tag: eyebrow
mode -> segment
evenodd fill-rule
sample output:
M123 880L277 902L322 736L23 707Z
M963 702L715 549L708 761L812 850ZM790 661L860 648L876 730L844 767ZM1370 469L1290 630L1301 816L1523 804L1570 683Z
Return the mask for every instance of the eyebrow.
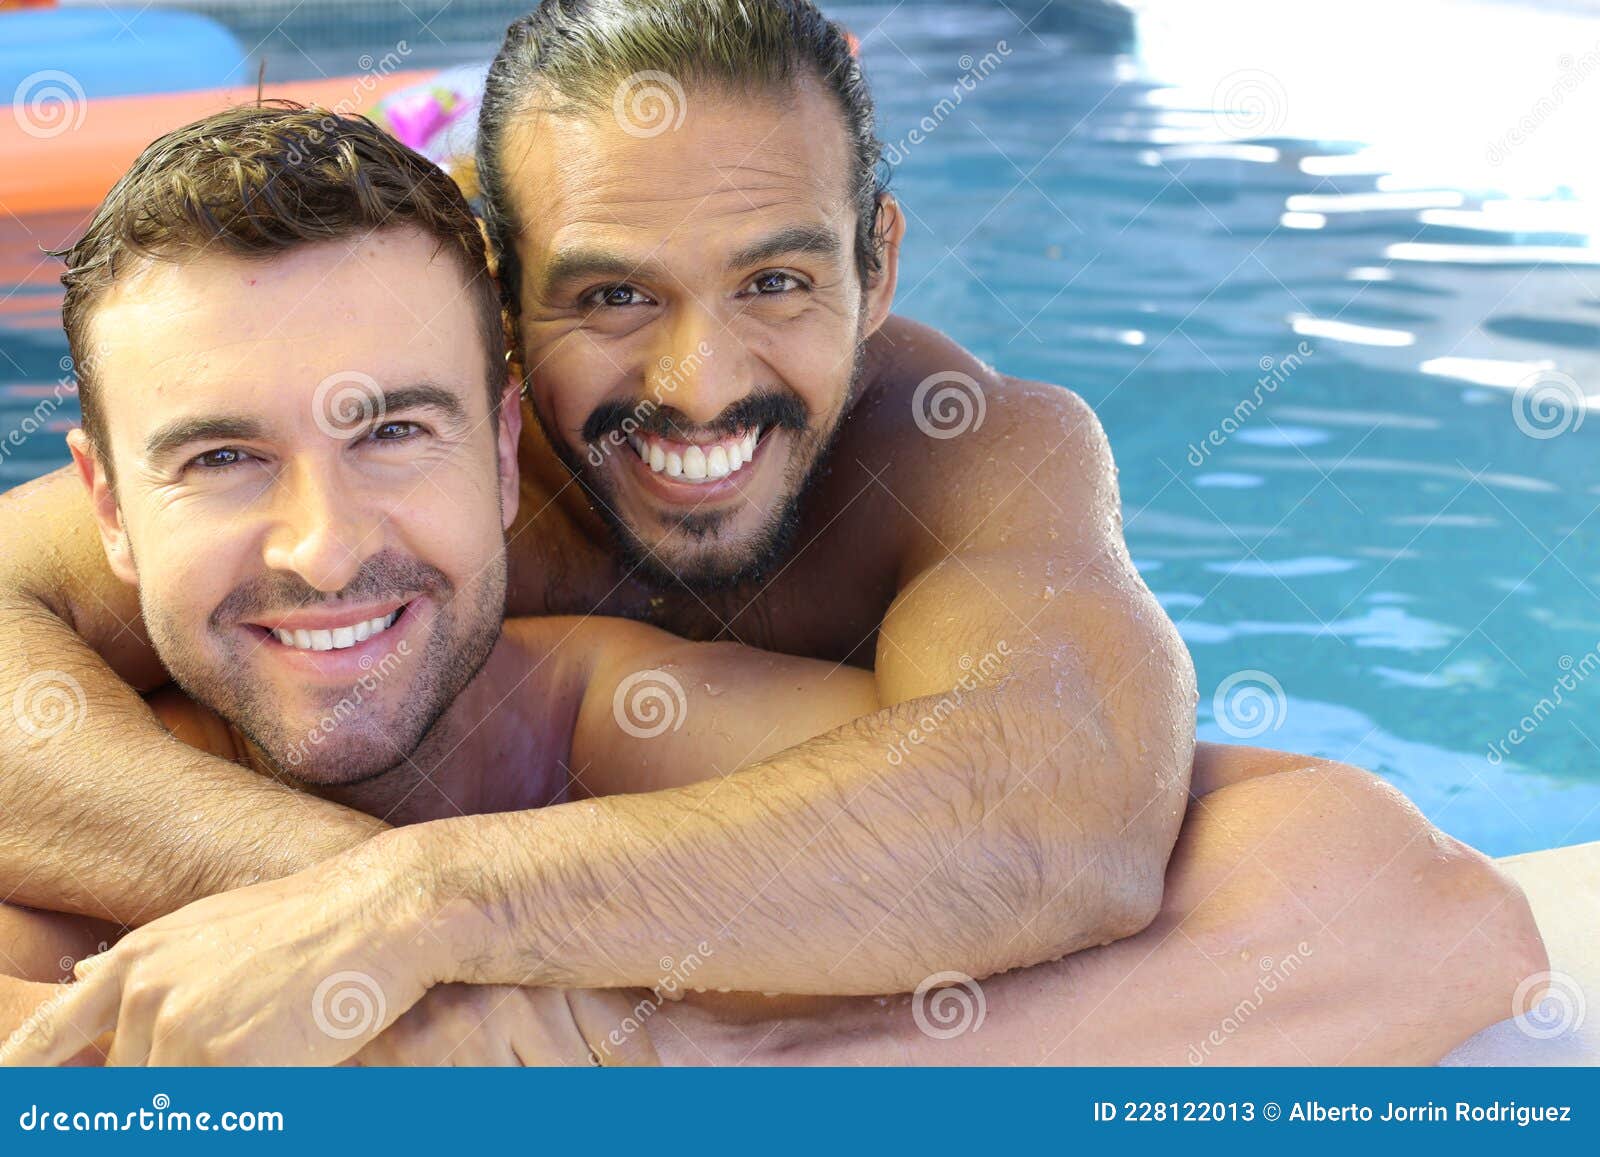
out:
M663 267L651 261L634 261L614 252L596 248L572 248L559 251L545 267L542 288L547 297L563 283L597 277L613 277L623 281L643 274L647 279L660 279L665 272ZM784 228L737 251L728 259L727 268L732 271L766 263L780 257L799 255L830 257L837 255L840 249L840 238L823 226L799 225Z
M229 416L176 419L160 427L147 438L145 445L145 459L158 463L185 446L204 441L258 440L267 437L268 425L256 418ZM468 416L460 400L453 392L432 383L422 383L380 393L382 415L411 412L421 409L433 409L452 420L465 421Z

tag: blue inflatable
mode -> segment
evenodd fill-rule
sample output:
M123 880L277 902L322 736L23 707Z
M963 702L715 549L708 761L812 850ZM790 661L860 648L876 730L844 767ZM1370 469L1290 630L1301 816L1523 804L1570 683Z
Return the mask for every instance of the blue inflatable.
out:
M206 89L246 83L251 78L243 47L225 27L196 13L161 10L96 8L39 9L0 13L0 104L29 100L29 90L40 86L80 88L82 99Z

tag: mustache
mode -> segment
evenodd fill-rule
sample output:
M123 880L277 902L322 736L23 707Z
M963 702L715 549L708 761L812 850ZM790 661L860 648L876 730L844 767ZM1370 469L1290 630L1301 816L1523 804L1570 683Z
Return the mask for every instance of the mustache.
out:
M266 614L346 602L377 601L393 597L427 594L446 601L454 592L453 584L439 569L398 551L385 550L368 558L352 581L334 595L319 591L296 574L284 571L268 572L243 582L227 595L212 613L209 621L213 628Z
M688 419L677 409L647 400L632 402L616 401L600 403L582 426L581 437L585 443L595 443L609 435L639 434L686 441L699 437L722 438L758 426L764 429L776 427L803 433L808 428L809 410L799 397L789 392L767 391L750 395L728 406L713 421L701 424Z

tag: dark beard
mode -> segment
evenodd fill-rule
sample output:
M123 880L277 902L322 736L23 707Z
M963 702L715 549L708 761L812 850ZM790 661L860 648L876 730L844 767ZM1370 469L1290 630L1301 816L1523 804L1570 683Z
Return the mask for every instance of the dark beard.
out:
M831 427L820 431L792 418L793 406L804 406L797 399L775 402L772 395L760 395L734 404L706 429L727 433L748 425L773 425L798 433L800 440L791 461L810 459L799 478L792 478L782 501L755 536L753 543L733 557L723 550L697 559L697 563L673 568L652 551L615 511L612 488L600 480L599 471L571 448L558 431L550 429L537 407L533 407L547 440L586 493L592 507L609 530L614 554L627 573L659 591L682 587L697 595L706 596L761 582L790 555L804 519L804 504L820 477L827 472L831 453L856 397L863 368L865 343L858 340L843 406ZM582 436L590 446L609 441L617 453L634 453L619 433L623 418L643 410L641 404L612 403L598 408L585 424ZM690 512L679 518L673 529L693 540L712 538L728 515ZM636 422L635 432L671 435L678 427L667 408L656 406Z

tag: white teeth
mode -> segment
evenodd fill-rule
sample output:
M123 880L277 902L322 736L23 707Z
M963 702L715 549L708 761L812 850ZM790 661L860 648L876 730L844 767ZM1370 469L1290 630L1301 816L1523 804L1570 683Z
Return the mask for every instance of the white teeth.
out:
M718 480L738 471L753 459L760 436L760 430L753 430L738 438L715 443L685 446L681 450L667 449L665 445L640 438L630 439L640 457L653 472L697 482Z
M326 630L286 629L275 629L272 634L285 646L302 650L323 651L349 648L387 629L395 622L399 615L398 610L389 615L378 617L355 624Z

